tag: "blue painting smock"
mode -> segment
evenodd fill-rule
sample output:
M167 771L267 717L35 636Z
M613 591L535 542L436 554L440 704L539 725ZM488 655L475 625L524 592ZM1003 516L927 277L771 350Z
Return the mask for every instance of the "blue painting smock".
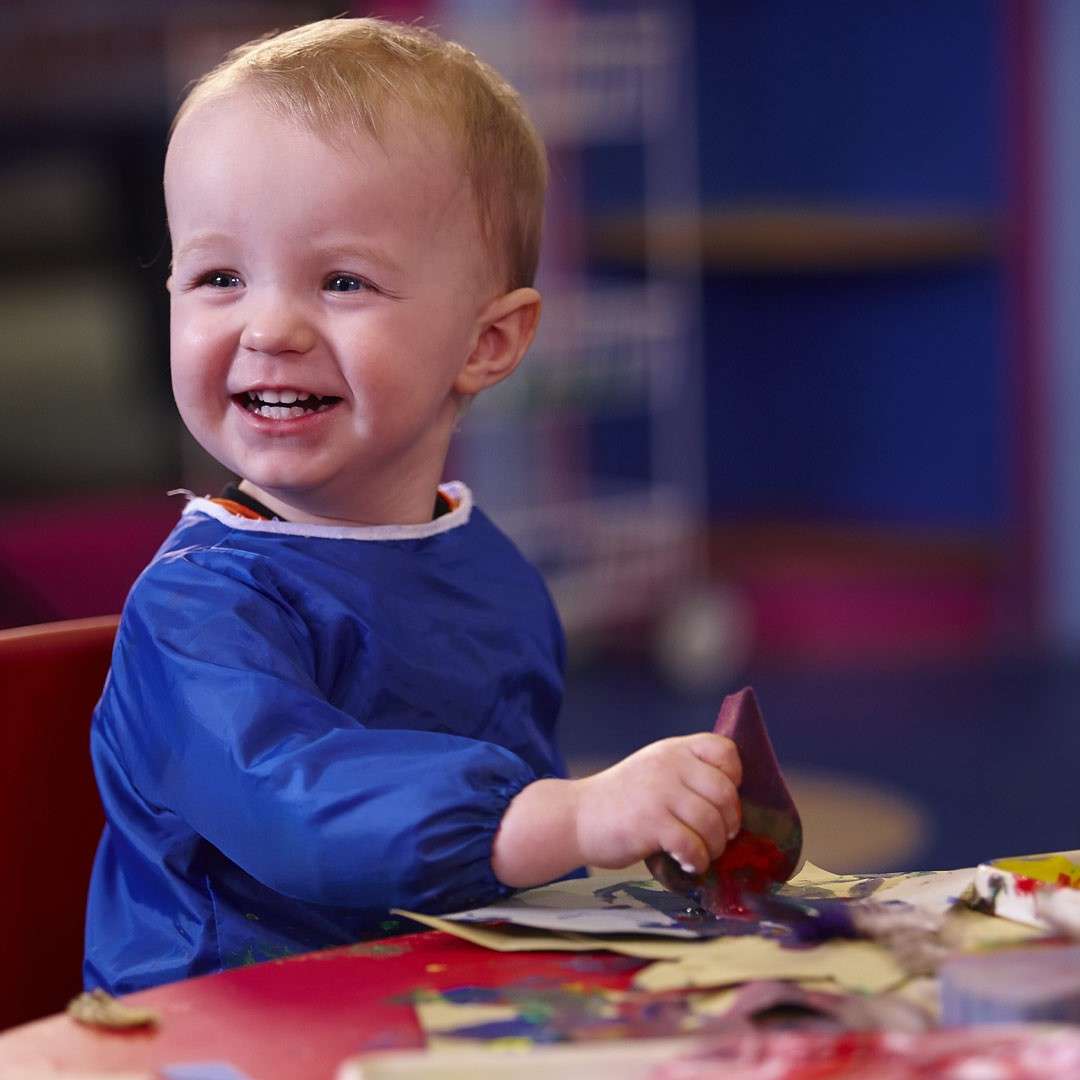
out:
M442 913L486 904L508 892L490 868L493 839L507 805L522 788L540 777L565 774L552 734L562 696L563 636L548 594L536 570L474 504L464 485L445 486L457 509L424 525L344 528L245 519L207 498L190 501L176 528L134 586L123 612L108 679L92 723L91 750L107 822L94 865L87 910L85 985L120 992L370 936L393 906Z

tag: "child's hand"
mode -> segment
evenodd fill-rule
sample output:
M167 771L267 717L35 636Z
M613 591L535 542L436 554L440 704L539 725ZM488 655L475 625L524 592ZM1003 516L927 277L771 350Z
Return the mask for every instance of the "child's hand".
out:
M741 765L735 744L729 739L710 732L662 740L647 746L612 767L578 782L576 837L583 863L606 868L620 868L664 850L688 873L704 873L740 828L740 806L737 789L741 781Z
M493 846L492 865L498 879L516 889L548 882L583 864L619 869L662 850L670 853L688 873L703 873L739 830L741 814L737 790L743 773L737 750L731 739L710 733L665 739L647 746L602 772L580 780L538 780L525 788L513 799L504 815Z

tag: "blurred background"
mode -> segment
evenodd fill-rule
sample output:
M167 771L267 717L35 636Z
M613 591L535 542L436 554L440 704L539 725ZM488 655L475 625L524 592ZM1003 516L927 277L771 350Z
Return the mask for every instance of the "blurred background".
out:
M1080 306L1080 81L1080 6L1067 0L716 1L390 0L350 12L419 20L473 48L517 84L549 145L553 176L540 286L546 298L542 332L522 371L472 408L448 464L545 571L568 630L571 659L561 739L573 771L588 772L655 738L710 728L724 693L752 683L806 819L810 857L832 869L935 868L1080 845L1080 728ZM0 369L14 399L0 431L0 627L113 612L181 509L173 487L213 493L227 478L186 436L172 408L168 382L167 239L159 178L169 122L186 84L242 40L342 11L320 0L47 2L6 4L0 22Z

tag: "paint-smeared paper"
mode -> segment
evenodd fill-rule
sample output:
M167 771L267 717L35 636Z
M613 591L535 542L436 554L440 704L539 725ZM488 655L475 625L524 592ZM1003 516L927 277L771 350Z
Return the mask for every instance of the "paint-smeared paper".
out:
M702 936L691 927L680 923L675 913L687 911L686 900L674 898L653 879L628 879L620 872L608 873L584 879L573 879L517 893L498 904L448 915L447 919L462 923L484 923L505 921L530 928L589 934L635 933L691 938Z
M778 942L759 937L744 937L700 942L686 950L680 959L654 963L637 974L632 982L635 987L651 991L672 990L696 987L719 987L761 979L795 980L812 979L829 979L843 989L871 994L898 987L908 976L887 950L868 941L833 940L806 950L785 949Z
M407 913L424 924L497 951L594 951L600 949L639 959L658 962L636 975L634 986L651 991L696 987L718 988L757 979L829 980L842 989L864 992L878 992L898 985L907 976L886 949L868 942L837 940L806 950L783 949L778 942L755 936L694 941L648 937L605 937L549 933L505 925L492 927L457 923L424 914Z
M978 951L1027 943L1046 936L1046 932L1030 926L991 916L980 912L958 907L950 911L945 921L945 933L958 951Z
M734 990L674 996L586 987L578 982L536 984L527 980L498 987L461 986L441 991L419 991L412 1001L429 1050L454 1053L481 1044L493 1050L531 1047L561 1042L668 1037L728 1029L725 1014L736 996Z
M929 914L943 915L961 901L974 879L974 868L956 870L919 872L886 875L880 889L876 894L876 899L886 902L901 901Z
M652 878L627 878L624 871L605 871L585 879L575 879L517 893L498 904L442 916L442 920L456 924L488 924L505 922L535 930L598 935L641 935L689 939L755 932L754 923L736 919L725 925L688 908L684 899L666 890ZM886 886L886 876L834 875L807 862L797 876L779 888L778 894L793 899L840 899L863 898ZM424 917L400 909L397 913L424 922Z

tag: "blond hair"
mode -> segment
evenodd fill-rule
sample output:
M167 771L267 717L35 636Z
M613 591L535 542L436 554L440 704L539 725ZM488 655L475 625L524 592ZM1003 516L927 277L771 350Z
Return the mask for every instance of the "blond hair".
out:
M390 108L402 104L421 121L433 118L442 125L461 152L462 167L469 178L484 241L496 261L497 275L509 289L532 285L537 266L548 172L544 146L513 87L472 52L423 28L372 18L335 18L315 22L241 45L194 84L178 111L172 129L199 103L241 85L253 87L265 102L338 146L357 132L380 139Z

